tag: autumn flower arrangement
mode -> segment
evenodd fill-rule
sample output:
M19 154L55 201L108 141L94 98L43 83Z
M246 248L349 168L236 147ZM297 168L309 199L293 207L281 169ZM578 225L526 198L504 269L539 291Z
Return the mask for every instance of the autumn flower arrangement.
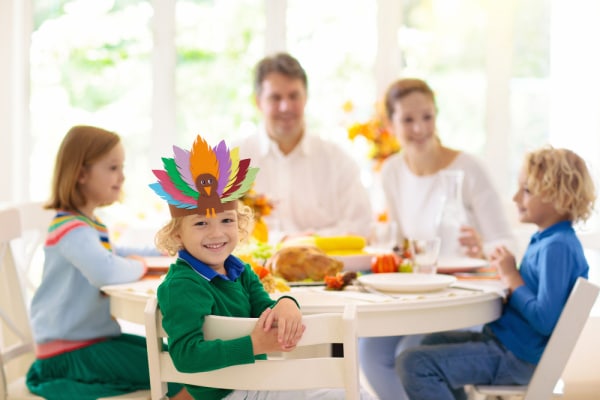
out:
M383 162L386 158L400 150L400 145L394 134L389 129L386 119L384 106L382 102L378 102L375 108L375 112L372 118L365 122L357 122L350 125L347 130L349 140L354 140L359 136L364 137L369 144L369 148L368 157L374 161L374 166L375 170L379 170ZM353 104L350 102L346 102L343 107L345 112L350 113L353 111Z
M261 193L257 193L254 189L250 189L241 199L242 202L253 210L254 216L254 229L252 235L254 238L260 242L268 242L268 229L263 217L270 215L273 208L273 203L267 196Z
M253 240L249 243L237 247L235 253L239 258L250 265L259 278L265 289L269 293L290 291L290 288L283 278L274 276L270 270L266 267L267 260L272 256L274 250L273 246L268 243L268 227L263 218L270 215L274 207L273 203L265 194L257 193L254 189L250 189L245 195L240 198L242 202L253 210L254 216L254 228L252 234Z

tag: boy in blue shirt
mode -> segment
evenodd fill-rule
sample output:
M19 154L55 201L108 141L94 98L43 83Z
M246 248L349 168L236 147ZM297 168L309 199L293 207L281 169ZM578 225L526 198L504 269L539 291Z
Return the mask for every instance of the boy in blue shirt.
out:
M445 332L426 336L420 346L401 353L396 360L396 367L409 398L422 400L467 399L463 387L468 384L521 385L528 383L532 375L570 293L578 277L587 278L589 269L580 243L572 226L574 222L586 220L591 214L596 195L593 183L584 161L572 151L547 147L527 154L519 178L519 187L513 198L518 208L520 222L537 224L538 230L532 237L518 270L513 255L504 247L497 248L490 257L491 265L497 268L502 280L509 290L509 296L500 318L484 327L483 332Z

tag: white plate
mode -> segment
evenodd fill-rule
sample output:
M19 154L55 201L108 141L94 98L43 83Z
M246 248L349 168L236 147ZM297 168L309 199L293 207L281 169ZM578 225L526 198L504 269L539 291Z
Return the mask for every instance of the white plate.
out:
M374 254L367 253L362 254L350 255L335 255L329 256L343 262L344 266L342 271L363 271L370 270L371 266L371 260Z
M487 260L467 257L449 257L441 257L438 259L437 268L438 272L445 273L463 272L467 272L476 269L487 266L488 264Z
M168 269L172 263L176 261L177 257L161 256L154 257L144 257L144 261L146 262L148 269Z
M455 277L450 275L432 274L402 273L375 273L359 276L357 279L363 283L381 291L396 292L425 292L441 290L447 287L456 281Z

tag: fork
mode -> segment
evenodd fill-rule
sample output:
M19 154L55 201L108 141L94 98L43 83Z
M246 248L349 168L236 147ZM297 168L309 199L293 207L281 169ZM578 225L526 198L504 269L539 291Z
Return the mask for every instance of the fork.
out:
M364 283L357 279L356 279L352 281L353 285L358 288L360 292L367 293L375 294L387 297L393 298L397 298L397 297L391 294L380 291L374 288L364 284Z

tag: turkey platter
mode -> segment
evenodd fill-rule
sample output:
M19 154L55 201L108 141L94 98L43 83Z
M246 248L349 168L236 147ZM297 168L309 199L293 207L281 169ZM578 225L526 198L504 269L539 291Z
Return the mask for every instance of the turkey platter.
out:
M289 247L283 247L272 256L268 265L274 275L279 276L290 282L307 281L323 281L325 276L332 276L341 271L344 264L340 261L330 257L324 252L316 247L310 246L291 246Z

